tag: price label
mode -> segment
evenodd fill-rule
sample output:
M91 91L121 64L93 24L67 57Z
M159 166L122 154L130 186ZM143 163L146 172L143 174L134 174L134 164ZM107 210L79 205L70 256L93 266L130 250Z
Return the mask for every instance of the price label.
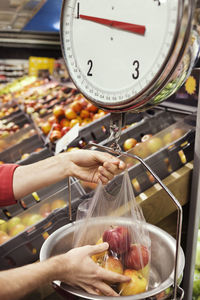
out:
M55 150L55 154L57 154L66 149L69 144L78 137L79 133L79 124L76 124L73 128L69 130L71 131L69 131L61 138L57 141Z

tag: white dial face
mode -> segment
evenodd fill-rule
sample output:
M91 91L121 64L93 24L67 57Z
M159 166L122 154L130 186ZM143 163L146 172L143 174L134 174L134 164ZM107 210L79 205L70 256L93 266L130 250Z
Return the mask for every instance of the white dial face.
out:
M175 35L177 24L179 5L179 0L66 0L63 8L62 39L65 58L69 73L75 84L88 98L99 103L106 103L111 105L115 103L121 103L126 100L134 97L148 86L162 68L170 49Z

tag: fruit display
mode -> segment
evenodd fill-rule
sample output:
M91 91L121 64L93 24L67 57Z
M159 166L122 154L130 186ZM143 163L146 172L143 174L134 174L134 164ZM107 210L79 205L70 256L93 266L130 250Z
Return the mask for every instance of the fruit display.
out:
M23 231L27 228L34 225L38 222L45 218L53 211L58 208L62 208L66 206L66 201L63 199L56 198L55 200L47 202L45 201L40 205L28 210L21 214L13 217L7 221L0 219L0 244L2 244L11 238L15 236Z
M9 116L15 112L19 111L19 107L17 106L3 106L1 107L0 108L0 119L4 118Z
M77 124L82 127L87 125L92 122L104 116L106 113L87 101L88 100L81 94L79 93L72 96L72 102L66 106L63 104L59 105L55 105L53 109L53 114L44 120L39 120L38 125L41 129L44 135L49 137L50 142L54 143L64 135L74 126Z
M123 226L115 226L108 229L104 230L102 236L95 244L99 244L106 241L109 245L109 249L103 252L92 256L93 261L103 268L110 271L129 276L132 279L128 282L119 284L114 284L107 282L109 284L122 296L128 296L138 294L146 291L148 287L149 270L150 260L150 255L149 251L146 246L136 243L132 243L132 239L133 240L130 228Z
M195 300L199 300L200 298L200 229L199 227L198 234L197 247L196 252L195 269L193 283L193 299Z
M29 124L28 123L24 124L23 128L20 129L18 125L17 125L13 122L9 122L9 123L5 125L0 122L0 152L1 152L7 149L12 146L17 144L24 140L29 138L37 134L36 130L35 130L33 125Z

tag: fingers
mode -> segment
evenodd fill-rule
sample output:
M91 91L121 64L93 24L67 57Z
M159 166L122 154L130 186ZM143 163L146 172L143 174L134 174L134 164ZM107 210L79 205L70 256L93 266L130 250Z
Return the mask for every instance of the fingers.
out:
M130 277L118 274L104 269L100 267L99 272L99 278L101 278L103 280L108 281L112 283L121 282L128 282L132 279Z
M109 248L109 244L107 243L102 243L98 245L86 246L84 247L87 247L86 250L89 256L97 254L107 250Z
M114 291L110 286L103 282L99 281L95 283L95 286L103 295L113 297L119 296L119 294Z

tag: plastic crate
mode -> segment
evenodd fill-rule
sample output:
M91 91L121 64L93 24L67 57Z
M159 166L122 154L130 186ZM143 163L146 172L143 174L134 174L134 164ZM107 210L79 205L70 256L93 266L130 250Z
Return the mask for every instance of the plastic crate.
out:
M16 216L20 219L20 224L25 224L26 228L20 233L9 240L0 246L0 270L21 266L36 261L38 258L40 249L45 239L54 231L60 227L70 222L69 218L68 197L68 187L66 186L61 189L53 193L48 197L43 196L41 200L29 209L24 210ZM73 181L71 185L72 205L72 219L75 220L77 207L82 201L81 194L77 184L78 183ZM61 206L65 205L64 207L56 208L59 205L55 202L59 199L63 201L58 203ZM44 210L47 206L51 208L52 212Z
M24 140L19 143L0 153L0 160L4 162L5 163L13 163L21 161L21 158L23 154L28 153L30 154L38 148L43 148L44 146L43 142L42 141L37 134L33 136ZM41 151L37 153L39 154Z
M69 215L68 206L63 208L55 210L47 217L18 235L12 238L8 241L0 246L0 270L3 270L22 266L37 261L39 258L39 253L42 245L47 237L59 228L69 223ZM82 200L80 197L72 201L72 217L73 221L75 220L77 207L78 207Z

